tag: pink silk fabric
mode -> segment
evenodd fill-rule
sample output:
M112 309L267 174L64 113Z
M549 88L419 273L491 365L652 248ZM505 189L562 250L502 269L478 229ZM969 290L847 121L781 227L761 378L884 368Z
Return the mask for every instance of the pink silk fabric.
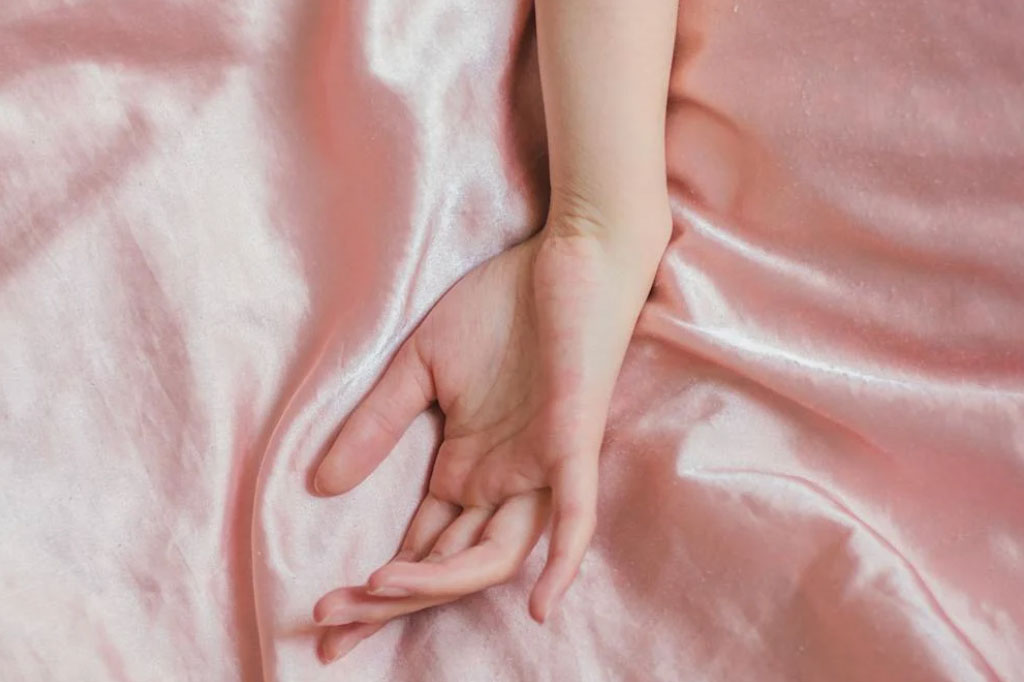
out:
M667 150L676 229L617 386L603 457L598 531L578 581L549 625L529 621L525 600L543 559L543 540L516 581L453 604L395 622L330 668L315 659L311 607L325 590L361 581L393 553L422 490L438 435L439 415L419 418L391 457L354 493L325 501L310 494L310 474L349 410L375 381L394 349L451 283L477 264L528 235L544 221L546 158L531 5L516 0L5 0L0 18L0 681L623 680L1024 681L1024 4L997 0L688 0L682 4L669 104Z

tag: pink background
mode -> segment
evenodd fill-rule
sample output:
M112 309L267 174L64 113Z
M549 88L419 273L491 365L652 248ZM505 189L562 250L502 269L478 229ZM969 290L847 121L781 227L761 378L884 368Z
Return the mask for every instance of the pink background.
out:
M543 219L545 156L531 13L528 2L461 0L7 0L0 5L0 680L254 680L758 680L955 681L1024 680L1024 5L998 0L692 0L682 4L667 137L676 231L617 388L604 455L599 530L579 578L557 616L544 628L528 620L525 598L543 553L535 551L519 581L392 624L331 668L316 661L310 609L326 589L362 580L394 550L418 498L437 436L437 417L420 418L388 461L355 493L327 501L308 493L311 470L343 419L414 324L461 274L534 230Z

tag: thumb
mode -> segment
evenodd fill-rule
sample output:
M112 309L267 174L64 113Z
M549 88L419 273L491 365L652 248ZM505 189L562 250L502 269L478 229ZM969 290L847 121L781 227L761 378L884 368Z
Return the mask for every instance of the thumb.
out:
M314 478L313 487L321 495L334 495L346 492L357 485L369 475L392 450L414 418L429 407L435 398L432 375L417 348L415 335L403 344L376 385L348 417L335 441L319 466Z

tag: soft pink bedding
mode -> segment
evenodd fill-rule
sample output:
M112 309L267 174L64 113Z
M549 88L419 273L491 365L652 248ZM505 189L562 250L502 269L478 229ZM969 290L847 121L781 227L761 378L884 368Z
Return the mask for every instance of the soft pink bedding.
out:
M309 494L309 474L340 423L414 324L461 274L538 227L545 202L543 125L529 2L471 0L7 0L0 5L0 681L580 680L849 681L1024 681L1024 4L995 0L687 0L682 4L667 139L677 229L619 382L604 453L599 530L578 581L548 626L529 621L525 597L543 554L536 550L519 581L395 623L332 667L315 659L311 606L329 588L361 581L393 552L421 491L437 436L437 418L419 419L390 459L356 492L328 501Z

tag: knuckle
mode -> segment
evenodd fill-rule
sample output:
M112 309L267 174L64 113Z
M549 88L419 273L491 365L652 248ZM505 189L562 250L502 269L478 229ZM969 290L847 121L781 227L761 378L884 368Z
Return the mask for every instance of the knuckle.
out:
M512 581L518 573L519 565L517 561L505 561L500 565L496 574L497 576L497 584L503 584Z
M429 365L423 353L416 336L412 336L406 344L407 362L411 367L410 373L419 391L421 399L425 402L430 402L434 393L433 382L429 369Z
M563 504L559 512L560 521L569 522L591 531L596 525L597 519L595 506L574 502L568 502Z
M460 488L454 480L435 471L431 478L429 486L429 493L439 500L450 503L458 504Z
M410 543L402 546L393 559L395 561L410 561L414 559L417 553L414 547Z
M390 415L390 411L386 405L382 405L377 402L368 402L360 412L360 417L368 427L392 435L398 434L398 427L394 418Z
M507 547L503 548L500 544L493 540L489 540L493 547L496 553L491 562L491 572L494 584L502 584L510 581L517 575L522 562L525 557L514 551L510 551Z
M557 546L553 546L549 553L549 562L553 564L560 564L567 563L571 560L571 556L565 547Z

